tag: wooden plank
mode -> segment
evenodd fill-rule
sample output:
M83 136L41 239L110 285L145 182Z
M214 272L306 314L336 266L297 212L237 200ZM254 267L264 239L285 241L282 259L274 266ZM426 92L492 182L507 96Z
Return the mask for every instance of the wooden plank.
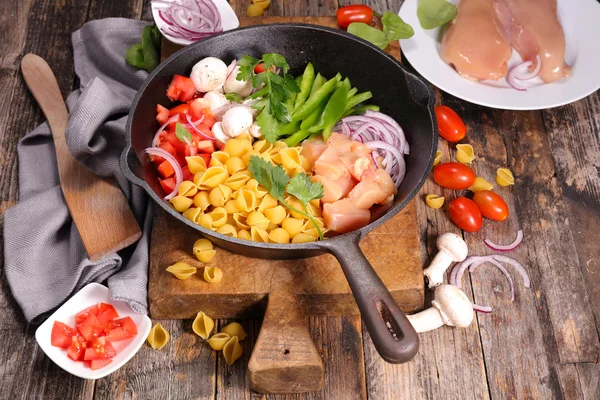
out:
M95 399L139 398L144 399L214 399L216 354L205 341L192 332L192 320L179 321L154 320L153 324L159 322L171 333L171 340L162 350L155 350L144 344L136 356L123 367L107 377L96 381Z
M299 394L281 395L268 395L259 397L266 399L366 399L366 394L363 353L362 348L362 336L360 328L360 321L358 317L310 317L308 320L309 330L322 359L325 369L323 391ZM218 355L217 384L216 400L247 399L258 396L249 389L247 371L247 365L260 328L260 323L256 321L240 321L249 335L243 342L244 355L231 366L227 366L222 355ZM222 319L219 323L220 328L232 321Z

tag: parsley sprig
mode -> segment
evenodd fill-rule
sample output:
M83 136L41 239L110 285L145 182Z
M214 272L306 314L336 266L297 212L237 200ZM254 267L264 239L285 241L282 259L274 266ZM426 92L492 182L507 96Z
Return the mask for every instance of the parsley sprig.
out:
M313 216L308 212L307 207L308 203L312 200L324 197L324 190L323 185L319 182L312 182L305 173L299 173L290 179L284 168L278 165L274 165L270 162L258 156L251 156L248 168L251 173L258 182L261 185L276 199L282 204L291 210L307 217L313 224L316 228L320 239L324 239L322 232ZM296 197L301 203L303 207L303 211L289 205L285 200L285 195L286 189L288 194Z

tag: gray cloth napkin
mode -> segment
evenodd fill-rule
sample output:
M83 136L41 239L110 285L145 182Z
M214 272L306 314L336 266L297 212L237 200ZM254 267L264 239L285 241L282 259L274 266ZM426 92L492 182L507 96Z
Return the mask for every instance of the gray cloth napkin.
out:
M75 71L82 87L70 94L67 100L70 117L66 135L68 147L74 157L99 176L115 178L126 196L143 231L143 236L139 241L120 252L106 257L97 263L88 259L80 237L66 205L60 186L53 140L48 125L44 123L26 135L18 144L19 187L19 203L6 211L4 216L5 260L5 271L13 296L21 307L28 321L57 307L88 283L107 281L113 299L126 301L136 312L147 313L148 246L152 217L151 204L143 191L126 180L119 169L119 156L125 144L125 126L130 106L137 90L147 76L147 72L136 70L125 63L125 53L128 48L141 40L141 32L147 22L117 18L88 22L72 35ZM57 75L71 72L54 70Z

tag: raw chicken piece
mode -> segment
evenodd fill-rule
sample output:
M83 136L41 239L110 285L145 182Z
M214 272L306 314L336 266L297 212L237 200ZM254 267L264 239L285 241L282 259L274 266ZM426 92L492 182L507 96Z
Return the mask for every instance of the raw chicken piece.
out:
M313 182L321 182L324 188L324 196L320 199L322 204L328 203L332 203L346 196L353 188L356 182L352 178L348 172L345 173L337 179L326 177L319 175L315 175L311 178Z
M353 177L357 180L361 180L362 176L366 171L371 170L376 170L373 164L368 158L360 156L359 154L352 152L351 153L347 153L340 157L340 161L345 164L348 169Z
M440 54L443 61L454 67L461 76L475 80L484 80L488 79L497 80L506 76L508 72L507 62L511 56L512 49L503 35L499 26L499 22L495 12L492 0L459 0L457 16L450 24L443 37Z
M370 211L368 210L358 208L348 199L344 199L332 203L328 203L323 205L323 215L325 224L327 228L339 233L346 233L361 228L369 223L370 219Z
M315 162L328 147L322 140L318 139L312 139L303 142L302 147L301 154L306 157L312 166L314 166Z
M557 16L557 0L493 0L500 23L505 36L519 53L523 61L533 61L539 53L542 60L542 66L538 76L547 83L569 76L570 68L565 62L565 40L564 33ZM536 67L532 64L531 69Z
M340 156L351 151L352 151L352 140L348 136L333 132L329 138L326 143L329 147L336 150Z
M314 170L315 174L330 178L335 180L342 176L344 173L348 173L347 167L339 160L339 156L335 148L328 147L314 163Z
M369 209L375 204L382 204L388 202L391 196L392 201L396 191L397 191L393 181L387 172L379 168L378 170L370 171L364 174L363 180L356 185L349 194L348 197L356 207L364 209Z

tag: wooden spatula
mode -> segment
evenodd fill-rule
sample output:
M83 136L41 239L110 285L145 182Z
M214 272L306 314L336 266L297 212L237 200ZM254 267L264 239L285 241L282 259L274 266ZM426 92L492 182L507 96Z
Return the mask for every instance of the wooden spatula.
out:
M141 231L125 197L115 181L98 177L72 157L67 147L65 133L68 122L68 113L54 74L45 60L34 54L26 54L21 61L21 69L26 83L43 112L49 124L53 136L57 158L60 181L65 200L91 261L98 260L109 254L121 250L141 238Z

